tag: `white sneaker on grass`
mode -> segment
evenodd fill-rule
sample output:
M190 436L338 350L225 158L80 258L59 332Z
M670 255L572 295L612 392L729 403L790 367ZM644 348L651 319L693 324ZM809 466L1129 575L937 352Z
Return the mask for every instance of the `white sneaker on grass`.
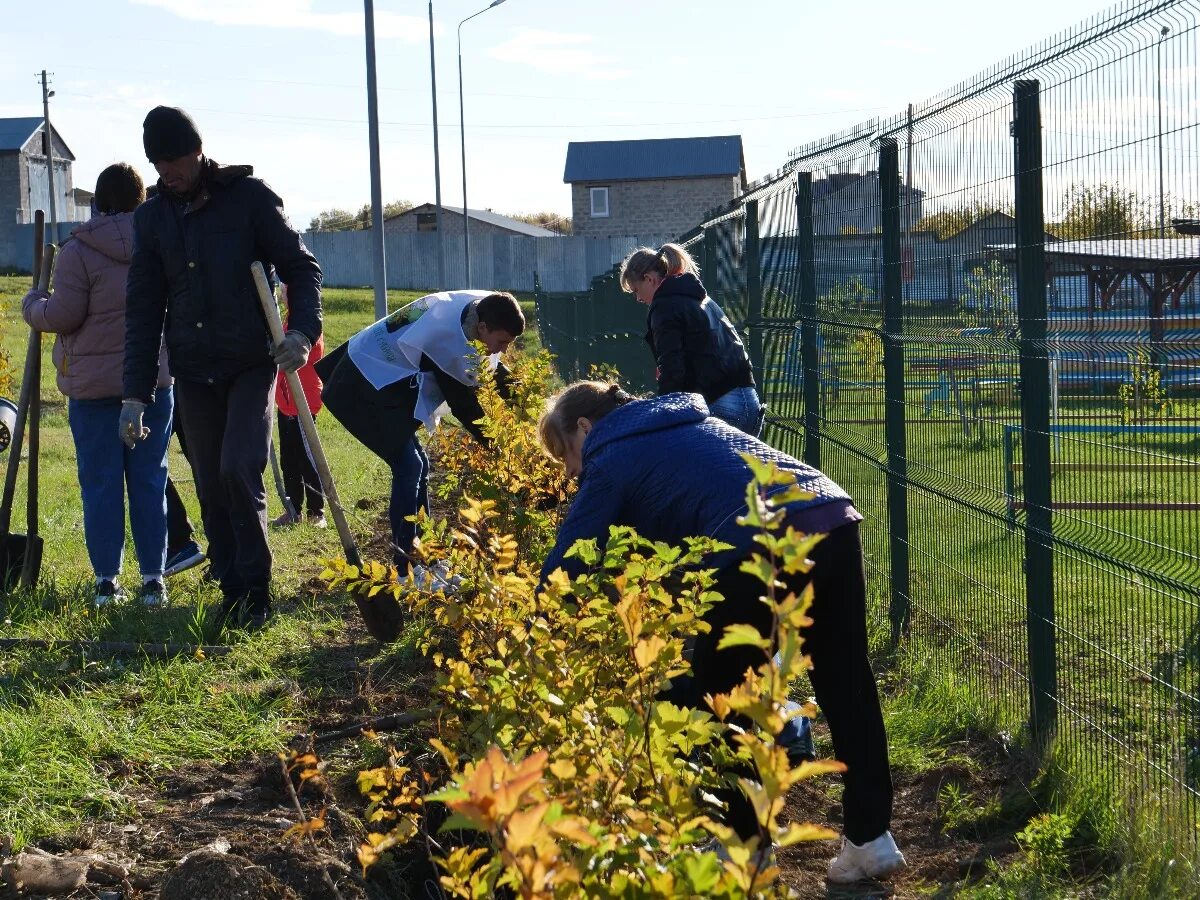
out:
M96 607L103 607L123 601L127 599L127 595L114 578L97 580L95 593L93 602Z
M167 601L167 593L163 581L159 578L155 578L143 583L138 596L139 601L145 608L156 608L165 605Z
M906 860L898 848L890 831L886 831L883 835L863 845L859 846L844 838L841 852L829 864L827 875L828 881L841 884L852 883L863 879L883 877L905 866Z

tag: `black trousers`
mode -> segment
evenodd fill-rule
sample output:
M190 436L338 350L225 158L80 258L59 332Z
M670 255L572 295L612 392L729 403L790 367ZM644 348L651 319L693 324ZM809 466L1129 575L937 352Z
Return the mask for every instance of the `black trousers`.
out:
M812 552L812 572L782 577L788 589L799 594L811 578L814 591L810 615L814 623L802 631L805 651L814 663L810 678L816 699L828 723L836 759L846 764L842 805L845 837L860 845L881 836L890 826L893 798L886 734L877 687L869 659L866 626L866 585L859 525L855 523L836 527ZM758 600L765 587L756 577L739 571L739 562L723 569L714 588L725 598L705 615L712 631L698 638L692 661L695 683L693 705L703 708L704 694L726 693L743 680L745 670L764 664L763 651L746 646L715 650L727 625L749 623L768 636L773 625L770 610ZM754 812L740 791L723 796L730 808L727 823L745 838L756 831Z
M306 509L309 516L322 515L324 508L324 499L318 474L306 448L298 416L287 416L280 412L278 416L280 455L279 461L286 493L290 499L297 515L303 515Z
M270 438L269 402L277 371L269 365L243 371L228 379L212 383L181 381L176 382L177 403L183 410L183 426L209 544L212 571L228 599L245 597L249 611L267 607L272 559L267 539L266 496L263 475L267 463Z
M168 560L181 550L183 546L193 539L194 529L178 491L173 481L168 477L166 488L168 539L168 550L167 554ZM187 458L186 442L182 430L182 418L177 412L173 419L173 433L178 437L182 454Z

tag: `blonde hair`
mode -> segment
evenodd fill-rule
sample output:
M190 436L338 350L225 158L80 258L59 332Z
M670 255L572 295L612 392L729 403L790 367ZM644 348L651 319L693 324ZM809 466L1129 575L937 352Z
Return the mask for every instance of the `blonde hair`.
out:
M634 284L650 272L655 272L664 278L681 274L699 275L699 271L691 255L682 246L668 242L657 251L646 247L637 248L629 254L623 262L620 277L620 283L623 290L628 293L632 293Z
M595 423L617 408L634 399L616 384L597 381L582 381L569 385L548 399L538 423L538 433L540 442L547 455L560 462L564 459L567 439L577 430L579 418L585 418Z

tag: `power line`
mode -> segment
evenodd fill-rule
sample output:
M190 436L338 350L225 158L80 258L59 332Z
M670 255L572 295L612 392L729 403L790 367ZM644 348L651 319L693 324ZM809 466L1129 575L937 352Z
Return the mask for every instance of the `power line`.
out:
M557 102L609 102L623 106L634 104L661 107L663 102L658 99L643 99L610 96L550 95L481 91L467 93L474 97L493 97L517 99L538 99ZM254 77L254 82L259 84L363 90L366 86L361 83L345 83L322 81L303 81ZM771 104L717 103L671 98L672 106L694 106L706 108L758 109L786 109L790 107ZM138 75L160 77L168 73L143 69L103 67L68 64L62 68L88 71L121 72ZM380 92L407 94L423 93L423 89L379 87ZM205 81L245 83L246 77L231 77L211 76L205 75ZM849 110L849 112L875 110L882 107L873 107L866 110Z
M664 121L649 123L642 122L628 123L594 122L584 123L512 123L476 125L472 127L494 129L555 129L636 128L641 129L678 126L729 124L770 121L778 121L876 111L882 107L870 107L806 113L799 113L777 116L746 117L722 119ZM338 124L365 124L366 119L311 116L301 116L242 112L201 107L189 107L193 110L252 119L269 119L281 121L314 122ZM431 122L412 122L389 120L380 120L380 124L394 127L428 129L432 127ZM439 127L456 130L455 124L447 124Z

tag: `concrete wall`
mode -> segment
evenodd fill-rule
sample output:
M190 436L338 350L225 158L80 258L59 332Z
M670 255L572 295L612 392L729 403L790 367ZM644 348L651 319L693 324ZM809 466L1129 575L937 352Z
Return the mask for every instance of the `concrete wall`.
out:
M25 273L31 270L33 256L33 236L34 228L33 224L14 223L0 220L0 269L15 268ZM59 221L59 244L68 238L71 232L79 223L66 221ZM46 239L50 241L50 226L47 220L46 227Z
M588 289L592 277L607 272L637 245L662 243L668 238L660 233L603 239L576 237L539 238L504 235L477 235L472 221L471 242L471 287L518 291L533 291L535 271L547 291L578 291ZM408 289L455 289L467 287L462 236L443 235L447 284L438 284L438 233L426 233L386 234L385 245L388 287ZM373 283L373 262L370 230L365 231L304 233L304 240L320 262L329 286L365 286Z
M21 162L22 158L21 154L14 152L0 153L0 224L23 222L23 206L20 198L27 196L27 186L23 187Z
M663 243L669 236L657 234L601 239L575 237L537 238L521 236L478 236L472 231L472 287L532 292L536 270L544 288L550 291L586 291L593 277L608 271L638 245ZM445 236L446 284L439 284L436 233L386 235L387 286L404 289L455 289L467 287L462 237ZM328 286L365 286L373 284L373 260L370 230L366 231L304 233L304 241L318 259ZM0 221L0 266L29 270L32 259L33 226ZM59 222L60 240L65 240L77 223Z
M731 176L709 178L644 180L619 182L588 182L572 184L572 229L574 235L589 237L615 237L633 234L663 234L673 237L688 231L701 221L708 210L726 203L739 193L739 178ZM609 217L591 217L590 192L591 187L609 187Z

